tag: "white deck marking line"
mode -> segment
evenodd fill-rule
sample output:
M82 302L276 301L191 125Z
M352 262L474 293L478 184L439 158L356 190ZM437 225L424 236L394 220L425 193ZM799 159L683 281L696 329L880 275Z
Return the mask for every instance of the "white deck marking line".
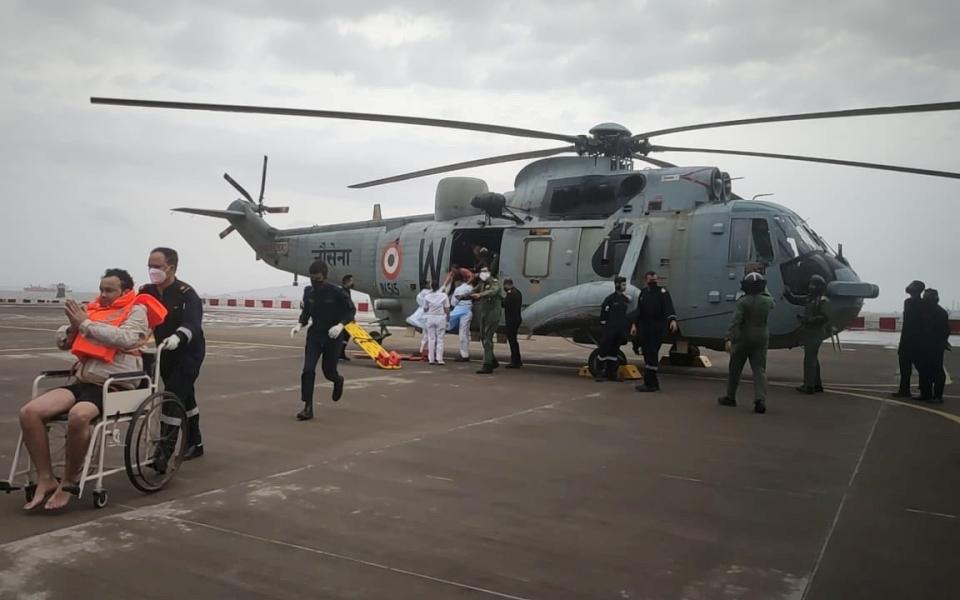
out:
M874 400L882 403L906 407L916 410L927 412L941 417L960 425L960 416L950 413L914 403L903 402L892 398L884 398L861 393L850 392L832 389L825 390L830 393L855 397Z
M955 423L960 424L960 416L930 407L911 402L900 401L893 398L888 398L837 389L834 387L826 387L825 392L831 394L843 395L876 401L886 404L901 406L925 412L939 416ZM726 377L688 376L681 376L681 378L714 381L726 381ZM791 388L795 385L791 383L773 382L768 382L769 386L785 388ZM832 386L835 384L826 384Z
M56 332L58 329L37 328L31 327L9 326L5 325L0 325L0 329L24 330L31 331L39 331Z
M313 468L313 464L310 464L292 469L264 477L263 479L270 479L275 478L282 477L303 471Z
M916 509L909 509L905 509L906 512L933 516L952 519L956 519L958 516L949 514L936 512L932 511L927 511Z
M809 593L833 535L848 496L849 492L860 469L870 443L871 442L875 432L885 405L880 404L872 426L864 444L857 462L842 496L836 512L813 568L807 581L802 595L800 600L805 600Z
M686 481L690 482L703 483L703 480L695 478L675 475L665 474L661 473L660 476L666 478L678 480Z
M260 361L277 360L283 360L296 358L299 362L303 358L299 355L280 355L276 356L261 357L251 358L237 359L231 362L239 363L256 362Z
M49 351L53 348L52 344L51 346L32 348L0 348L0 352L18 352L41 351Z
M533 600L529 598L517 596L468 584L395 567L321 549L283 541L216 526L175 516L163 516L169 519L187 524L257 541L302 551L326 557L340 560L391 572L466 590L477 592L490 596L512 600Z
M207 344L222 344L236 346L263 347L274 348L282 348L303 350L304 346L302 345L297 346L287 345L270 344L238 341L222 340L207 340Z
M445 481L450 482L454 482L455 480L450 478L432 475L425 475L426 478Z

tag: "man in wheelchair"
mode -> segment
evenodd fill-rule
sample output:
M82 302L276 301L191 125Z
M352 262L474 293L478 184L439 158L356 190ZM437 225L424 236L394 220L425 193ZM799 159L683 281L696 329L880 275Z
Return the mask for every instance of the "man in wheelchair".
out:
M68 504L71 496L79 493L78 483L90 439L92 422L102 415L103 383L113 375L143 370L139 348L147 342L152 325L166 318L166 309L152 297L134 294L131 274L121 269L108 269L101 278L98 297L84 308L72 300L67 300L64 310L69 324L58 329L55 340L59 349L71 351L78 358L68 385L46 391L24 405L19 414L24 443L35 466L37 475L36 489L33 498L23 507L30 511L43 503L46 510L60 509ZM67 417L65 469L60 483L54 476L48 437L47 422L65 413ZM128 389L135 386L137 382L117 382L111 389Z

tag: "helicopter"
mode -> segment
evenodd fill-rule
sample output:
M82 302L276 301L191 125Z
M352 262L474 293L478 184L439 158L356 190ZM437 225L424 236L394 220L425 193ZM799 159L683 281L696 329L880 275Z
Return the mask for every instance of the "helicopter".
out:
M840 332L857 317L865 300L879 296L879 286L860 279L839 244L836 251L795 212L773 202L742 198L733 192L731 175L714 166L679 166L648 155L660 152L689 152L792 160L959 179L960 173L820 157L725 149L666 146L651 143L651 138L679 132L766 123L959 110L960 101L792 114L702 123L633 133L621 124L609 122L596 125L586 134L573 135L490 124L410 116L274 107L92 97L92 104L134 107L298 116L408 124L561 141L563 146L455 163L354 184L350 188L364 188L486 165L534 159L518 171L512 191L491 192L484 180L472 177L445 177L437 183L433 213L383 219L378 203L371 220L282 230L270 226L262 216L288 209L263 205L267 160L265 156L258 201L227 174L223 176L242 195L225 209L175 208L179 212L225 219L230 224L219 237L238 231L260 259L278 269L305 276L314 259L326 260L332 278L352 273L356 288L374 298L374 310L394 325L416 309L416 296L424 282L441 280L452 266L471 267L478 247L495 256L500 278L510 277L523 296L522 326L531 334L567 337L578 343L595 345L600 336L599 307L613 290L612 277L625 276L633 312L645 272L654 271L671 292L680 328L668 337L672 364L694 364L701 347L721 350L743 276L752 270L765 273L768 290L778 301L769 318L770 349L789 348L802 344L799 318L804 308L784 290L805 290L812 274L826 279L831 331ZM596 349L587 363L596 369ZM634 169L635 160L648 166Z

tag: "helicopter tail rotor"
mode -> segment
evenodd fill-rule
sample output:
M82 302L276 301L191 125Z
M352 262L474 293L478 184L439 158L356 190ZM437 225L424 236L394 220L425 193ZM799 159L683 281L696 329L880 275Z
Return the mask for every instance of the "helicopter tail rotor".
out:
M264 155L262 171L261 184L258 200L255 202L250 194L235 180L229 174L224 173L223 177L229 183L252 205L255 212L262 217L264 213L279 214L289 212L289 207L285 206L281 207L268 206L263 203L268 160L268 156ZM221 239L233 232L234 228L229 227L219 234Z

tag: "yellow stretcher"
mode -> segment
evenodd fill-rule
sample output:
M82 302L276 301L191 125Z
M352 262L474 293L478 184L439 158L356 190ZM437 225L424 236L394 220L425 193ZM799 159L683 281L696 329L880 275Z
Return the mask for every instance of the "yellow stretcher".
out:
M351 322L345 325L345 329L355 343L376 363L378 367L385 369L401 369L401 357L394 351L389 352L380 345L368 332L355 322Z

